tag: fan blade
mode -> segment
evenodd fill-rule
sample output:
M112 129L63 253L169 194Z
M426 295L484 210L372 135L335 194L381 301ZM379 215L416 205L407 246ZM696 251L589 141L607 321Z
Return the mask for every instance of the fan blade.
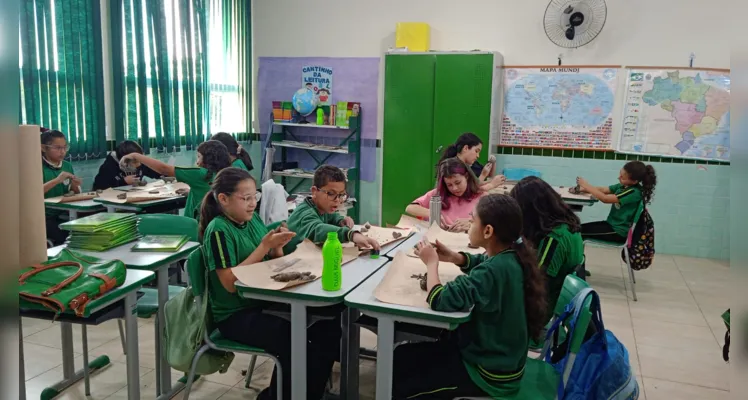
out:
M569 40L573 40L575 36L575 31L574 26L570 26L572 27L567 28L565 32L565 37Z
M571 14L573 11L574 10L572 6L570 5L562 12L565 14Z

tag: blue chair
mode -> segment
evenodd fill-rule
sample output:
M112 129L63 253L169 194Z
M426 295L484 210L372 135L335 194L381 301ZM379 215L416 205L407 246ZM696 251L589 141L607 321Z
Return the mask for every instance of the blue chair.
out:
M526 177L530 176L534 176L540 178L542 174L538 171L533 169L519 168L510 168L508 169L504 169L502 173L508 181L518 181Z

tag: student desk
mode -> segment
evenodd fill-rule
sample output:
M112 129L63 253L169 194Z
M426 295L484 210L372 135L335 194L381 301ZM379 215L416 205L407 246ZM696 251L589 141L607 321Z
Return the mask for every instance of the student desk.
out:
M119 211L140 213L143 212L147 212L149 208L152 208L158 206L173 205L173 209L175 210L184 206L183 203L185 198L180 196L174 196L176 197L133 203L116 203L101 199L94 199L95 202L105 207L107 212L115 212Z
M285 374L291 373L292 381L291 398L295 400L306 400L307 314L307 307L321 307L342 304L346 295L353 290L385 264L388 260L384 256L374 260L368 256L362 256L343 266L343 281L340 291L330 292L322 290L321 279L285 290L272 290L255 288L236 282L237 292L244 297L280 303L289 304L291 309L291 341L292 355L290 371L284 371ZM347 309L343 314L342 331L341 386L340 399L355 400L358 396L358 373L360 341L359 328L353 324L358 316L356 310Z
M76 250L80 253L106 260L116 259L123 261L129 270L144 270L156 273L159 310L157 315L158 321L158 331L155 338L157 375L157 380L161 383L156 387L162 391L156 394L175 393L181 390L181 382L173 389L171 382L171 369L166 360L165 350L161 345L161 340L165 326L164 306L168 298L168 270L170 265L178 261L186 259L193 250L198 247L199 243L189 241L181 249L174 253L158 252L134 252L130 250L135 241L103 252L96 252L81 250ZM48 254L52 255L56 254L66 246L62 245L48 250ZM130 341L129 336L125 337L129 346Z
M88 323L97 324L112 318L124 318L127 337L127 352L126 363L128 395L128 400L135 400L140 399L138 336L138 328L136 311L137 291L147 282L153 279L154 273L150 271L127 270L127 274L123 285L108 292L101 297L91 301L87 306L83 318L78 318L73 313L67 312L59 316L36 303L23 302L20 312L20 317L47 319L56 319L60 322L62 346L63 380L45 389L60 393L88 374L88 370L74 371L73 339L72 323L84 324ZM26 398L25 387L22 321L19 317L19 351L20 360L19 373L20 381L19 394L21 400ZM83 364L88 366L88 353L84 352ZM91 393L88 384L85 389L85 394ZM47 252L52 255L58 252L51 249ZM124 305L114 305L122 300ZM85 335L82 340L87 340Z
M57 203L45 202L45 208L49 209L67 211L69 216L69 220L74 220L78 218L78 213L92 213L102 211L106 208L92 199L91 200L87 200L65 203Z
M376 400L390 400L392 391L395 329L395 322L403 322L423 326L454 330L460 324L469 320L471 312L460 312L452 313L438 312L428 309L379 302L374 296L374 291L385 275L391 264L390 262L373 274L364 282L345 296L345 303L348 307L358 309L362 313L378 319L377 337L376 395ZM407 248L405 243L398 248Z
M588 194L582 194L576 195L569 192L570 187L556 186L551 185L555 190L570 207L575 212L581 212L584 206L593 206L598 200ZM515 181L507 181L502 185L489 191L489 193L509 194L516 183Z

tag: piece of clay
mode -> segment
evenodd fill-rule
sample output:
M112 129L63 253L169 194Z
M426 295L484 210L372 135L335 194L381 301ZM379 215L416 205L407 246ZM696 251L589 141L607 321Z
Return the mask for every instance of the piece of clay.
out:
M303 282L315 280L316 276L311 274L311 272L304 272L290 271L292 272L287 272L276 274L271 276L271 280L272 279L278 282L305 281Z
M427 287L427 273L423 273L425 274L417 274L411 275L411 278L416 279L419 281L419 285L421 289L421 290L426 291Z
M100 194L103 193L103 190L99 189L100 190L96 190L96 194Z
M152 190L147 193L151 194L157 194L160 192L157 190Z
M147 182L140 180L142 181L139 181L135 182L135 186L146 186L147 184Z
M398 238L402 237L402 233L395 231L394 232L393 230L392 235L394 239L398 239Z
M371 227L370 223L367 222L364 226L364 228L368 229L367 230L371 228Z
M468 248L474 249L478 249L479 247L480 246L476 246L471 243L468 243Z
M488 162L489 164L497 162L496 161L496 159L495 155L491 155L490 157L489 155Z
M189 192L187 189L183 188L175 191L175 195L176 194L179 196L185 197L187 196Z
M176 178L175 177L171 177L163 176L160 178L166 183L172 183L176 182Z
M127 198L127 194L125 193L120 193L122 194L118 194L117 197L119 199L125 199Z
M579 194L581 191L580 187L577 184L577 186L569 188L569 192L572 194Z
M70 191L66 193L62 196L65 197L71 197L75 195L75 192L74 191Z
M369 229L365 227L362 227L360 230L361 233L367 233Z

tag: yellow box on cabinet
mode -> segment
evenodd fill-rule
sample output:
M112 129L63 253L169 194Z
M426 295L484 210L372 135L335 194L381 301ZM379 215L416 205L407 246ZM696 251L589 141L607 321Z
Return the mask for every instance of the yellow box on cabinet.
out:
M421 52L430 50L430 27L428 23L414 22L402 22L396 24L396 47L400 48L407 47L409 51L414 51Z

